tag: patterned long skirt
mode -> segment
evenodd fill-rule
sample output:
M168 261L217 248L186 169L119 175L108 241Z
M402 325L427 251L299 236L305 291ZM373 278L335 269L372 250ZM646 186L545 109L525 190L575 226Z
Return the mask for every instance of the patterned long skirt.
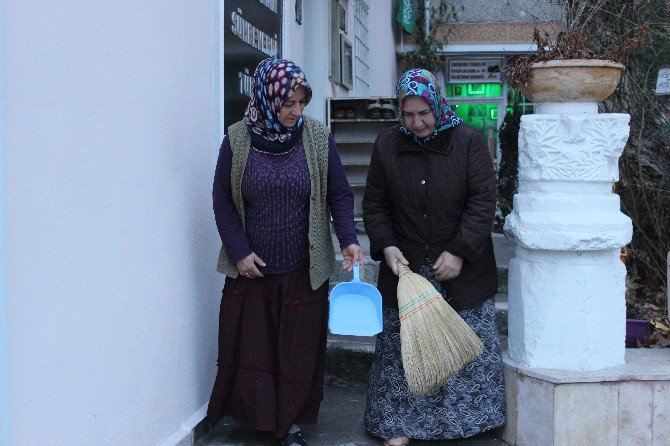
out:
M308 267L293 272L249 280L241 276L237 279L227 278L220 305L218 371L208 406L208 417L214 421L229 415L257 430L274 432L280 438L286 436L292 424L316 424L320 404L323 398L323 382L328 316L328 281L315 291L311 289Z
M367 430L373 435L386 439L401 436L424 440L465 438L504 425L506 421L505 410L505 393L500 352L500 340L496 330L494 301L492 297L478 306L457 312L477 334L484 344L484 353L447 380L446 384L423 397L415 397L409 391L401 361L400 326L397 309L384 308L383 313L383 331L377 337L375 353L370 375L367 402L364 419ZM420 273L441 291L440 284L435 280L431 266L424 265Z

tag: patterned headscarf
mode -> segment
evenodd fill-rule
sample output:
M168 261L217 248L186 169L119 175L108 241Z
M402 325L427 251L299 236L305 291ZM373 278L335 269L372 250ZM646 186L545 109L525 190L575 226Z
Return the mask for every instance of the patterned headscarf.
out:
M403 119L401 114L399 118L400 129L402 133L413 136L416 141L420 143L424 143L431 140L440 132L450 128L455 127L463 123L462 119L456 116L442 94L436 77L430 72L424 69L409 69L398 81L396 93L401 107L404 99L409 96L419 96L426 100L430 107L435 118L435 130L428 137L421 138L417 136L405 127Z
M243 119L252 135L258 135L270 143L285 143L302 132L303 118L299 118L295 125L289 129L285 127L278 121L278 114L282 106L293 94L298 87L303 86L306 91L305 99L307 103L311 100L312 91L302 70L291 61L283 59L266 58L259 63L255 71L252 87L252 94Z

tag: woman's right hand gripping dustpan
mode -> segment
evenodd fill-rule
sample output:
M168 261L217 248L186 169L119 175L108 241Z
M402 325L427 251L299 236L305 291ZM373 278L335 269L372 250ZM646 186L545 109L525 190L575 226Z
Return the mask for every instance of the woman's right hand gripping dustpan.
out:
M359 281L359 266L357 262L353 267L354 276L352 282L344 282L335 286L330 294L329 330L334 334L361 336L373 336L382 331L382 311L381 295L376 287Z

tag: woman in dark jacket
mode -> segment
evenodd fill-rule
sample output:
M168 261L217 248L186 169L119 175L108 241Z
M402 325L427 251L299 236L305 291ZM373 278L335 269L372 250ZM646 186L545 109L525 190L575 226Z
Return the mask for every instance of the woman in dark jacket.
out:
M414 69L405 73L398 83L397 92L400 110L399 125L382 131L376 140L362 204L366 231L369 236L371 256L374 260L381 260L378 285L383 297L383 332L378 336L369 384L365 423L369 432L386 440L385 445L405 445L412 438L425 440L465 438L505 424L505 397L500 354L500 343L495 324L494 297L497 287L497 275L491 233L496 201L495 176L489 153L481 135L455 115L441 94L438 82L428 70ZM397 262L401 262L430 280L447 301L476 332L484 344L484 353L447 381L444 386L419 399L409 393L401 361L397 295Z

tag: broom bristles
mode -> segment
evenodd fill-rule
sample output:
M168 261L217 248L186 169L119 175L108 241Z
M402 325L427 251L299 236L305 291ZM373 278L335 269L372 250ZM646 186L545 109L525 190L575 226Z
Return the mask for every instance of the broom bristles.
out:
M447 379L455 374L466 364L473 360L483 352L481 340L459 315L442 297L429 281L419 274L414 273L406 266L398 263L399 280L398 293L402 361L410 392L418 396L423 396L432 390L442 385Z

